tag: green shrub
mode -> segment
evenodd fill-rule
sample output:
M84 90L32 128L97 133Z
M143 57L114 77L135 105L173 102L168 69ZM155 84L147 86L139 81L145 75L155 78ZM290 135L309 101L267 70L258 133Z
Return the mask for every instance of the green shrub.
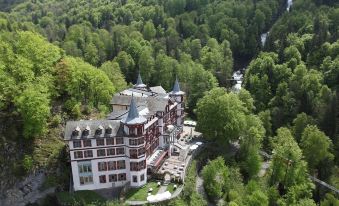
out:
M25 171L25 172L29 172L33 167L33 160L31 156L27 155L25 155L22 162L23 167Z
M81 112L80 103L79 103L75 105L74 106L72 109L71 114L73 118L77 119L81 116Z
M62 121L61 115L60 114L56 114L58 115L53 116L51 120L51 126L56 127L60 125Z

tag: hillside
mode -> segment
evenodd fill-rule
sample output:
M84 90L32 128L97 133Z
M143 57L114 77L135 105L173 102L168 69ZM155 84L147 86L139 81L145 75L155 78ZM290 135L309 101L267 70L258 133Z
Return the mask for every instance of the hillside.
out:
M167 90L171 89L172 83L177 75L187 96L187 113L201 122L201 108L219 107L211 113L236 117L237 114L225 112L231 107L222 107L223 103L243 104L235 107L242 116L233 121L247 125L235 131L225 129L224 123L231 119L225 118L218 127L222 128L216 141L226 144L231 132L234 140L240 136L259 136L254 149L245 154L257 157L259 148L271 153L276 145L276 137L291 134L293 146L303 154L298 156L306 166L301 168L338 188L339 140L339 96L339 4L333 0L295 0L290 11L286 12L286 0L124 0L120 1L106 0L24 0L12 1L0 0L0 145L2 149L0 153L0 199L6 195L5 191L14 187L26 177L41 169L53 178L44 179L42 188L55 187L67 191L69 184L67 156L62 136L66 121L104 117L110 110L109 102L113 94L134 83L138 70L147 85L161 85ZM243 91L237 97L219 92L217 86L230 88L232 72L246 66ZM254 160L245 155L236 160L246 184L251 180L255 181L246 165ZM320 202L328 191L323 188L309 186L307 198ZM310 149L315 144L319 144L319 161L314 164ZM291 192L278 195L287 205L292 203L287 201ZM269 31L267 43L263 47L260 35ZM313 133L324 138L322 142L311 142ZM225 98L221 102L205 100L201 98L217 98L219 94ZM206 91L215 91L215 96L206 96ZM229 203L229 194L224 191L224 200ZM216 133L200 126L201 131ZM240 133L252 127L251 133ZM279 197L266 197L275 202ZM303 187L297 184L292 189L296 190ZM262 192L269 195L268 189ZM297 199L293 204L299 204Z

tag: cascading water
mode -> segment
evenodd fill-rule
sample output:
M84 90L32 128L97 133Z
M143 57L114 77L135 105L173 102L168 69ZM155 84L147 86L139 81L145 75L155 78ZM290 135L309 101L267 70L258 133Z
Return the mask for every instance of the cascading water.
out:
M243 71L238 70L236 71L234 71L232 79L233 78L235 80L236 84L233 85L233 89L236 91L239 91L241 88L242 83L243 79L243 72L244 72L245 68L243 68ZM270 32L269 33L270 29L266 32L261 34L261 41L262 47L264 47L268 36ZM287 1L286 10L288 12L290 11L291 7L293 4L293 0L285 0Z

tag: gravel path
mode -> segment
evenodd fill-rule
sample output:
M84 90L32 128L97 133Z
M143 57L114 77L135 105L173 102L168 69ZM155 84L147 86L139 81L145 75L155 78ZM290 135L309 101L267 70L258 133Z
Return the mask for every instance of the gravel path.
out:
M158 194L166 192L167 188L167 186L163 185L159 188L159 189L157 193Z
M201 174L198 174L196 180L196 190L201 196L202 194L203 199L205 199L207 201L208 205L209 206L214 206L217 205L213 203L208 200L207 195L204 189L203 184L203 180L201 176L199 175Z

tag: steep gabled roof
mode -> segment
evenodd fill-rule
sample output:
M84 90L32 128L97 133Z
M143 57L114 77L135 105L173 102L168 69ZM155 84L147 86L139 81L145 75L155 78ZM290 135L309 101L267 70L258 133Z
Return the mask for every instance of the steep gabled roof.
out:
M99 136L101 137L105 136L105 130L109 128L113 131L111 132L112 136L119 136L123 133L119 132L120 128L120 121L118 120L83 120L81 121L68 121L66 125L64 139L67 140L75 139L92 138L96 137L95 133L97 129L103 129L103 133ZM77 137L73 137L72 135L74 131L78 131L79 135ZM88 135L84 136L82 136L83 131L84 131L86 130L88 131Z

